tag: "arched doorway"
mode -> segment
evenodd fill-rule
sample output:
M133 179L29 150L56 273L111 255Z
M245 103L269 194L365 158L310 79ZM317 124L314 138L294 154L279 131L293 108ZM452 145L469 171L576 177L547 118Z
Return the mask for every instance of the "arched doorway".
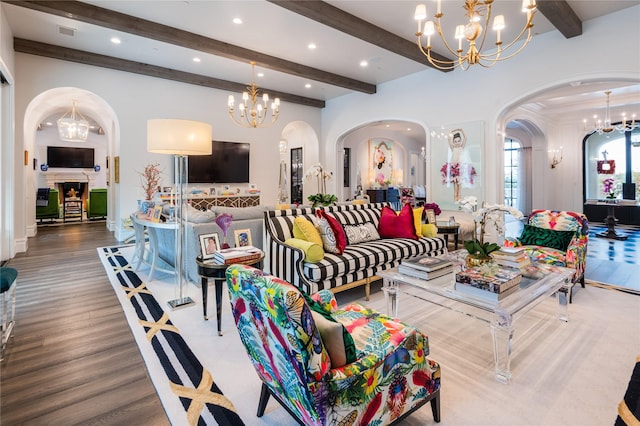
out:
M27 236L34 236L36 232L35 199L38 187L58 184L59 179L66 179L83 181L88 183L89 190L92 182L101 182L108 190L108 203L107 226L110 230L114 230L114 218L117 217L115 201L117 196L113 183L113 160L119 151L119 128L116 114L106 101L94 93L76 87L61 87L48 90L35 97L28 105L25 112L24 129L25 138L24 143L25 149L33 154L33 167L29 167L24 177L26 193L23 199L26 216ZM46 122L70 110L73 99L84 115L102 129L101 140L94 144L103 144L99 155L94 159L99 168L77 169L41 170L40 165L46 162L46 143L39 143L40 136L47 132L55 134L57 130L54 125L48 126ZM99 178L95 174L102 174Z

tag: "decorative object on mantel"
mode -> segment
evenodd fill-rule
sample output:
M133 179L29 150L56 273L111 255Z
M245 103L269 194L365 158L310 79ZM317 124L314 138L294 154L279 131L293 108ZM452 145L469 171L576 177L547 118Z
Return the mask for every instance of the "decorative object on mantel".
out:
M238 105L239 113L239 117L236 117L234 107L235 101L233 95L229 95L228 101L229 115L232 121L236 124L242 127L252 128L263 127L269 127L279 118L279 112L280 98L275 98L270 107L271 111L271 120L265 123L269 110L269 95L265 93L261 96L263 104L258 103L257 99L259 92L258 87L254 81L255 68L256 62L251 61L252 71L252 81L250 86L246 86L247 91L243 92L242 96L243 102Z
M319 205L327 206L337 202L337 197L332 194L326 194L326 180L332 177L333 173L326 171L321 163L317 163L306 171L304 176L305 180L315 177L317 180L318 193L308 196L308 200L312 202L312 207L316 207Z
M615 160L607 160L608 152L605 150L601 152L604 160L597 160L597 174L615 174Z
M502 216L505 212L511 214L515 219L519 219L523 217L522 213L514 207L502 205L489 205L483 204L481 209L477 210L477 198L473 196L469 196L460 200L458 203L460 209L471 213L475 221L474 238L463 243L468 252L467 263L468 267L476 266L491 261L490 253L501 248L495 243L485 242L484 238L486 231L486 226L492 222L495 227L495 229L499 235L503 234L502 223ZM479 233L477 231L479 224Z
M40 169L43 173L44 172L48 171L49 165L45 163L46 164L42 164L40 165Z
M61 140L72 142L84 142L87 140L89 129L89 123L79 111L76 111L76 100L72 100L72 106L71 110L67 111L62 117L57 120L58 133Z
M421 22L427 18L427 10L425 5L421 4L416 7L414 17L418 22L417 43L420 50L435 68L443 70L451 70L459 66L463 71L476 64L486 68L494 66L498 61L509 59L522 51L532 38L533 17L536 11L536 0L522 0L522 12L526 13L526 20L523 28L512 41L504 45L501 39L501 32L505 27L504 15L496 15L493 21L493 29L496 33L496 41L494 46L487 46L487 50L483 51L486 35L491 20L493 0L465 0L463 7L469 20L468 24L456 26L455 37L458 41L458 47L456 51L451 48L442 31L441 19L444 15L441 9L441 0L436 0L436 12L434 17L437 21L426 21L423 28ZM446 48L455 59L451 60L432 52L431 36L437 32ZM469 44L467 51L463 51L462 39L466 39ZM422 38L423 34L427 36L427 44L423 46ZM521 44L515 44L522 39L526 32L526 37ZM484 14L484 29L480 22ZM501 56L507 52L507 56ZM475 43L479 41L479 46ZM450 1L446 3L454 3Z
M164 154L172 154L174 158L174 186L176 190L176 220L178 224L176 231L175 264L175 273L179 291L179 298L168 301L169 306L174 309L191 305L195 303L191 298L184 294L187 281L187 268L183 263L186 259L183 255L187 248L187 233L183 230L188 217L188 201L187 197L188 189L187 181L188 173L188 156L201 155L212 155L212 128L210 124L196 121L179 119L152 119L147 121L147 148L148 152ZM153 191L157 190L159 182L154 182Z
M632 114L631 122L627 120L626 113L622 112L622 120L620 124L613 125L612 122L610 112L610 96L613 91L605 91L606 99L606 103L604 120L598 118L598 114L593 116L593 126L591 127L587 126L588 120L586 119L583 120L584 130L586 132L596 132L599 134L607 134L616 131L622 133L633 130L638 123L636 123L636 113Z

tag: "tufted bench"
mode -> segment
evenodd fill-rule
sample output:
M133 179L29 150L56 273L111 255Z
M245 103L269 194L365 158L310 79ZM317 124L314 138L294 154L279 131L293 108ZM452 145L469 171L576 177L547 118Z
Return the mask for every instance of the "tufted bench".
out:
M305 252L284 243L293 236L293 224L296 217L301 216L315 222L315 210L311 208L285 210L271 210L265 212L265 228L266 232L264 248L266 255L265 269L271 274L295 285L310 294L314 294L323 289L327 289L336 292L364 285L367 301L369 298L371 282L378 279L377 272L397 266L402 259L423 255L436 256L447 252L444 240L438 237L430 238L422 237L416 240L407 238L384 238L345 246L344 254L325 253L323 259L315 263L305 261ZM371 222L377 229L382 208L386 203L329 206L324 208L325 212L336 219L343 225L355 225Z
M1 361L4 357L4 351L7 342L11 335L14 324L15 309L16 287L18 273L15 269L7 267L0 267L0 291L2 299L1 308L2 313L1 334L0 359Z

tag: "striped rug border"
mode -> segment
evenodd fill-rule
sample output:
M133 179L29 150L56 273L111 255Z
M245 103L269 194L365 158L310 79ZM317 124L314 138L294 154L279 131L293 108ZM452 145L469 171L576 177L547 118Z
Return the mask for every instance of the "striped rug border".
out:
M166 379L173 393L173 397L178 398L185 411L185 418L178 424L201 425L215 424L226 425L244 425L231 401L223 395L222 391L214 381L210 372L205 369L171 321L168 314L160 305L146 285L135 272L119 249L129 246L115 246L97 248L105 269L109 268L137 316L139 325L147 336L146 342L137 341L138 345L150 344L166 375ZM133 330L134 324L129 321L130 326ZM159 391L161 402L163 397Z

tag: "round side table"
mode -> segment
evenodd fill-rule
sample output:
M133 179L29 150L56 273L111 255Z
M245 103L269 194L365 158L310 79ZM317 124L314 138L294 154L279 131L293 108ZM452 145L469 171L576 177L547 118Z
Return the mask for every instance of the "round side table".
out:
M451 234L454 236L454 250L458 250L459 233L460 225L459 223L451 224L448 222L436 222L437 232L439 234L443 234L446 246L448 247L448 235Z
M204 320L208 320L207 307L208 283L209 279L213 279L215 286L216 308L216 314L218 335L222 336L221 327L222 294L223 284L226 280L226 270L231 265L218 263L212 260L203 260L200 255L195 259L198 266L198 273L201 277L201 284ZM236 262L240 264L251 266L262 269L265 254L262 250L260 258L254 260L242 262Z

